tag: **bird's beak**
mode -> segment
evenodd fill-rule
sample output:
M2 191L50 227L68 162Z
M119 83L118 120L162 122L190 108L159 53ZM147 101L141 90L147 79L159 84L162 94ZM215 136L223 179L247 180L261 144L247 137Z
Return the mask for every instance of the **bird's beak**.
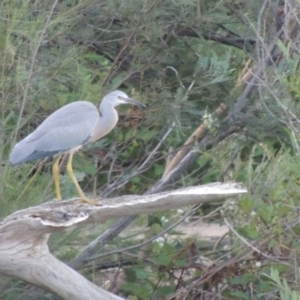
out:
M147 108L147 106L146 105L142 103L137 101L130 98L123 97L119 96L119 98L123 100L125 102L129 104L137 105L138 106L142 108Z

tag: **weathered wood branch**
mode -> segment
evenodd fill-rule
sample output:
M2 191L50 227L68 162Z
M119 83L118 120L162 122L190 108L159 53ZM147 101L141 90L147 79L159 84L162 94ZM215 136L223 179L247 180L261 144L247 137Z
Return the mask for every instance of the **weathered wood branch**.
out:
M63 299L102 299L122 299L109 293L90 282L74 270L57 259L49 251L47 243L51 234L55 232L61 232L68 228L84 223L104 222L109 219L124 216L136 215L142 213L149 213L219 200L223 200L229 197L234 197L247 192L241 185L234 183L215 183L209 185L185 188L167 192L150 195L136 196L126 196L110 199L98 200L100 205L94 206L83 203L79 203L77 198L59 202L48 202L41 205L18 211L7 217L0 222L0 273L21 279L36 285L57 295Z

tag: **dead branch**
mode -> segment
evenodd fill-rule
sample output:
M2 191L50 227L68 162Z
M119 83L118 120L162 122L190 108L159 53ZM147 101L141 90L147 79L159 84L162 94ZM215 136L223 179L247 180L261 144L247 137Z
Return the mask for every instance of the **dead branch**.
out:
M202 123L192 134L186 141L182 147L180 151L178 151L171 161L167 164L164 172L163 177L165 177L174 167L178 165L178 164L194 145L196 143L197 143L208 133L209 129L207 124L206 123ZM225 115L226 113L227 108L225 104L221 103L215 112L215 115L219 118Z
M99 205L93 206L83 203L79 203L77 198L59 202L55 201L18 211L2 220L0 224L0 273L21 279L47 290L63 299L108 299L112 300L120 298L98 287L56 258L50 253L47 243L51 234L63 231L67 228L72 228L79 224L104 222L109 219L146 213L151 213L191 205L225 199L229 197L234 197L247 192L239 183L216 183L207 185L185 188L167 192L150 195L136 196L124 196L112 199L99 200ZM83 251L73 267L80 265L89 257L89 245L87 251Z
M89 246L85 249L73 260L68 264L73 268L78 269L83 266L86 262L81 258L88 256L96 255L100 249L110 241L131 224L134 220L136 216L134 215L120 219L104 232L93 241L91 242ZM199 150L193 148L172 171L166 176L162 178L150 189L145 193L147 195L154 194L159 192L163 190L173 182L177 180L184 171L196 160L199 155ZM233 128L221 134L213 141L207 136L200 142L198 146L201 152L205 150L205 149L209 149L230 135L234 132L240 131L240 127L236 128Z

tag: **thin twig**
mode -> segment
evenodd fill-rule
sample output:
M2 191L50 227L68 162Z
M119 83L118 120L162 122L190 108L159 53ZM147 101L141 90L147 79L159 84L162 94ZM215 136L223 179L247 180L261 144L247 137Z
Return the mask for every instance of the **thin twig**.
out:
M182 82L179 77L178 72L175 68L171 66L168 66L162 70L164 71L168 69L172 70L175 74L181 87L185 90L186 90L186 88Z
M289 266L290 266L289 264L284 262L283 260L279 260L274 257L270 256L266 254L256 247L254 246L250 243L235 230L232 225L228 222L226 218L224 218L224 222L228 227L233 234L246 245L254 251L258 253L264 257L268 259L276 261L282 263L280 264L285 264Z
M139 244L132 246L127 247L125 248L119 249L101 254L89 257L85 262L87 262L95 260L103 257L109 255L125 252L138 248L142 247L150 243L156 239L160 237L166 233L171 230L186 219L189 216L197 210L201 205L202 204L198 205L187 213L176 222L169 226L169 227L162 231L158 234L143 242Z
M127 176L122 180L119 179L118 181L110 185L106 191L102 194L102 196L106 196L114 189L118 189L125 185L130 179L134 177L139 175L146 170L147 165L156 153L157 151L166 139L170 134L175 127L175 122L173 122L171 126L165 134L161 139L152 152L148 155L147 159L143 162L141 166L140 166L131 174Z
M119 62L120 67L122 63L125 58L125 57L123 58L121 62L120 63L119 61L124 52L129 48L130 44L134 37L136 33L138 27L140 23L143 19L145 12L140 14L140 17L131 35L126 43L118 54L113 63L108 73L103 82L102 87L103 88L114 74L118 71L119 67L116 68L117 63ZM147 0L147 2L145 5L149 2Z
M171 126L159 142L153 150L148 156L146 160L143 162L141 166L139 166L137 170L139 171L143 169L156 153L157 151L169 135L172 132L176 125L174 121Z

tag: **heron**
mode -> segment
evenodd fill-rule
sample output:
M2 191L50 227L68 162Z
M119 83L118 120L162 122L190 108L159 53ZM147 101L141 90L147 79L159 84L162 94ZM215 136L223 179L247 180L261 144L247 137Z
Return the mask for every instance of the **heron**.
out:
M47 117L35 130L15 145L10 155L10 164L13 166L23 164L23 163L48 157L55 157L52 169L57 201L62 199L60 190L59 177L59 163L62 155L69 154L67 165L67 171L78 192L81 202L85 202L91 204L95 203L85 196L74 174L72 164L74 153L87 144L98 140L106 135L116 126L119 116L116 107L122 104L130 104L145 108L147 106L130 98L123 91L115 90L104 97L100 104L99 109L93 104L87 101L79 101L70 103L60 108Z

